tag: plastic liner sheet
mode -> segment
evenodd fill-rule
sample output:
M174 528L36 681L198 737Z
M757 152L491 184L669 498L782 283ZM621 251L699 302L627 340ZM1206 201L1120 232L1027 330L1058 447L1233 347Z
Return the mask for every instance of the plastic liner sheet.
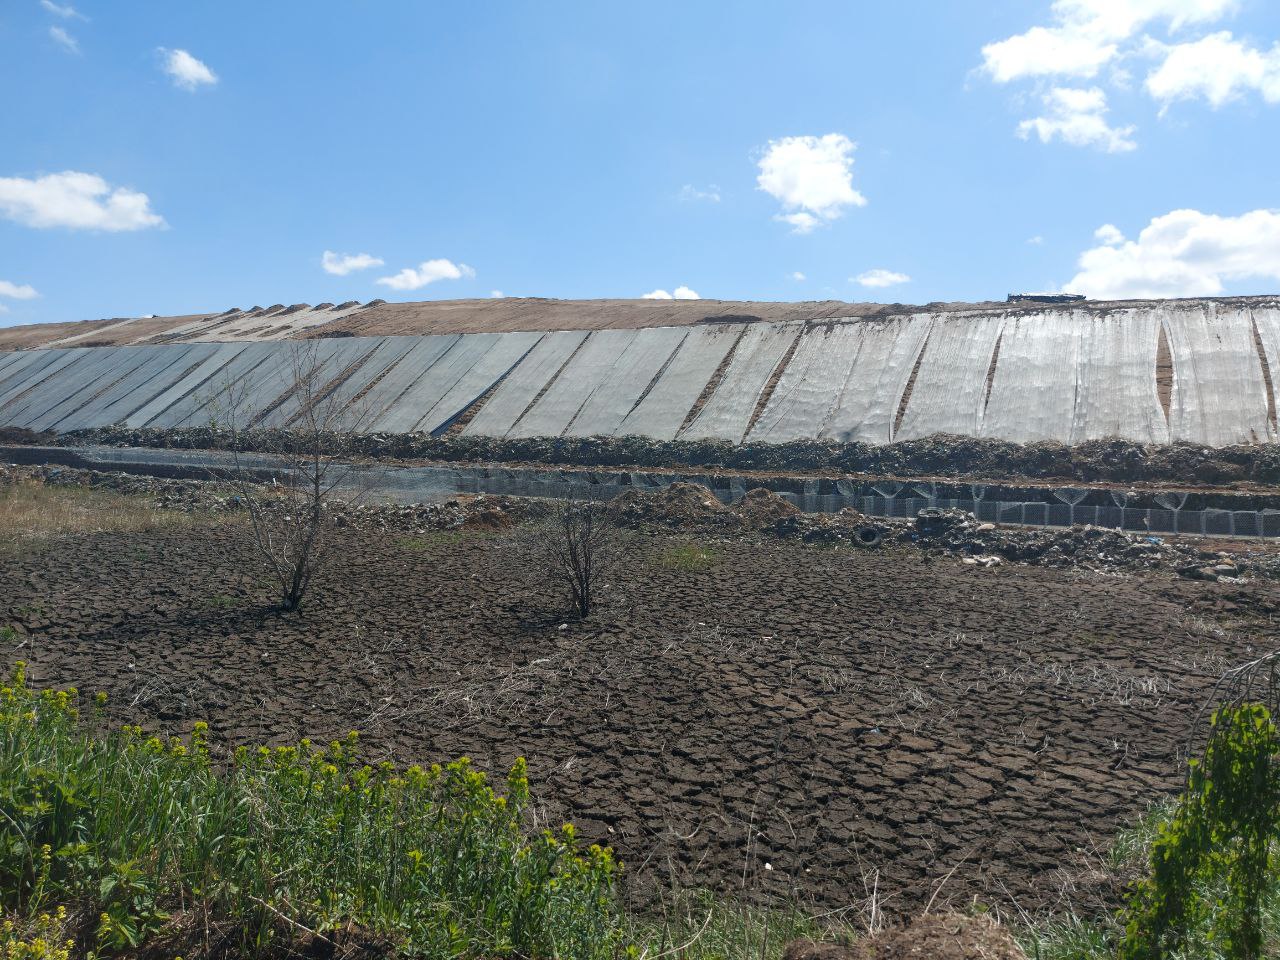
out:
M6 417L11 416L16 410L16 406L26 394L59 371L84 357L87 351L83 350L47 350L38 352L40 356L0 383L0 409Z
M455 344L428 368L387 408L373 421L371 429L376 432L410 432L427 413L492 349L503 335L499 334L469 334L461 336Z
M695 418L680 434L680 439L721 439L740 444L745 435L761 396L778 366L800 333L804 325L795 323L754 323L743 332L723 377L711 396Z
M365 398L365 410L363 417L366 423L366 430L373 430L378 418L393 407L399 398L437 362L462 340L461 334L420 337L419 342L399 361L391 367L381 379L371 387Z
M10 416L15 425L39 430L50 426L63 415L90 401L96 393L129 372L147 358L133 351L120 355L108 348L83 348L77 351L81 356L35 387L18 402L14 403Z
M690 328L657 382L613 431L615 436L648 436L656 440L673 440L711 379L742 333L740 324L717 324Z
M914 439L938 433L980 436L988 372L1005 318L1001 316L961 315L941 313L934 319L901 424L893 439Z
M371 391L372 385L402 360L419 343L421 338L408 336L389 336L377 338L376 345L363 362L343 380L330 394L333 404L342 410L340 421L346 429L358 431L365 427L369 418L365 395Z
M640 436L669 441L674 438L713 375L743 332L740 325L719 324L711 326L687 328L687 333L653 387L627 415L614 431L617 436Z
M192 350L189 346L171 347L140 347L127 349L142 355L144 359L129 371L127 363L117 361L92 395L82 394L50 409L40 421L48 427L62 432L78 429L109 424L114 421L105 416L105 411L121 400L135 395L140 390L160 381L174 368L181 369L185 358Z
M1275 392L1280 389L1280 309L1270 307L1250 309L1251 318L1263 347L1263 354L1266 362L1273 395L1273 406L1269 409L1274 410L1275 406L1280 405L1280 397L1275 397Z
M211 424L227 424L235 419L242 428L248 425L283 388L282 384L263 401L263 377L273 377L279 346L262 343L253 343L248 345L226 344L228 352L235 351L226 364L211 374L206 380L146 422L146 426L169 428Z
M508 433L508 437L557 437L562 435L587 400L600 385L609 382L616 361L638 336L637 330L604 330L593 331L539 400L526 412Z
M607 377L586 400L566 431L566 436L610 436L615 434L685 338L686 328L667 327L640 330L616 361Z
M921 314L884 321L865 321L860 324L862 329L860 346L830 417L820 433L821 438L844 442L855 441L882 444L890 442L895 417L915 363L922 349L931 324L930 315Z
M862 345L862 332L858 323L830 324L807 327L801 334L798 343L765 408L750 434L750 440L777 443L819 435L830 417Z
M242 344L208 344L200 347L185 370L178 371L176 380L156 391L149 391L139 397L138 401L122 420L129 427L162 426L156 420L172 408L185 402L194 403L195 399L225 383L223 371L246 347Z
M477 400L526 356L542 337L542 333L525 332L500 334L474 365L467 370L422 417L413 428L417 431L437 432L445 428Z
M1274 440L1274 431L1268 420L1268 404L1260 359L1254 338L1251 312L1239 307L1208 304L1194 307L1157 305L1153 308L1163 319L1173 360L1173 385L1169 420L1171 440L1184 440L1211 446Z
M1109 437L1119 437L1143 443L1162 444L1169 442L1168 423L1158 397L1155 376L1160 320L1151 311L1130 309L1088 318L1088 334L1082 342L1079 357L1079 389L1069 443L1076 443Z
M1047 440L1069 442L1073 426L1082 343L1089 326L1089 318L1082 312L1053 310L1035 314L1010 317L1005 323L999 342L999 352L982 423L982 436L1024 443Z
M326 388L351 366L367 357L377 346L377 342L361 338L311 340L302 350L295 346L297 342L280 344L272 361L283 373L289 389L287 395L255 425L264 428L285 428L301 412L305 391L295 389L301 376L314 374L314 394L324 396Z
M16 370L30 362L42 351L30 350L17 351L0 353L0 385L8 374L5 371Z
M505 436L537 396L587 338L586 331L563 331L546 334L508 375L463 430L463 435L474 435L498 437Z
M101 406L94 409L77 411L75 426L59 426L59 429L76 429L127 422L129 417L147 403L179 383L189 372L198 367L217 351L218 345L210 343L193 343L175 347L158 347L162 356L172 353L174 358L165 366L149 365L146 371L138 371L101 398Z

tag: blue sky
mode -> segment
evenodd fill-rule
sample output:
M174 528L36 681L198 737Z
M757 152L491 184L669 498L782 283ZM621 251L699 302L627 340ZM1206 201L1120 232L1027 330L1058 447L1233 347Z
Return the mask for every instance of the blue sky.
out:
M1076 289L1096 296L1274 292L1280 285L1280 5L1266 0L1014 0L881 4L837 2L633 3L228 2L4 0L0 23L0 324L210 311L280 302L509 296L636 297L652 293L725 299L978 300L1029 289Z

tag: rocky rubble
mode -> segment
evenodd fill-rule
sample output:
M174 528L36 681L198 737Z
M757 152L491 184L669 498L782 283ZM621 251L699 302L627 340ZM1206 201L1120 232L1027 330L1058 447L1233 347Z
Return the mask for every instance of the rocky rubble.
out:
M614 521L625 527L659 526L675 530L722 534L760 533L829 546L872 549L888 544L919 549L925 556L952 556L967 565L986 568L1011 563L1106 572L1165 570L1198 580L1280 579L1280 552L1262 547L1245 551L1218 551L1213 540L1175 540L1090 526L1067 528L998 527L961 510L925 510L914 521L868 517L850 508L834 514L804 514L782 495L760 488L751 490L733 504L724 504L701 484L676 482L655 493L628 491L607 503ZM489 495L457 496L436 504L331 503L334 525L361 530L412 532L467 529L500 530L544 516L552 509L550 501ZM0 465L0 485L28 480L150 497L160 508L184 510L234 511L245 509L243 498L225 483L171 479L52 466L18 467Z
M496 463L537 463L606 467L697 467L746 471L778 471L840 475L861 474L902 477L988 478L1115 483L1171 482L1183 487L1280 483L1280 444L1258 444L1211 448L1185 443L1149 446L1115 438L1091 441L1072 446L1048 441L1027 444L944 434L886 444L805 440L780 444L715 441L659 441L641 437L577 437L509 439L448 434L437 436L421 434L334 435L331 447L345 455L398 459ZM68 447L90 444L187 449L226 449L231 440L227 431L208 426L167 430L117 427L68 432L51 441ZM282 430L253 430L241 437L247 448L259 452L282 452L298 446L298 436Z

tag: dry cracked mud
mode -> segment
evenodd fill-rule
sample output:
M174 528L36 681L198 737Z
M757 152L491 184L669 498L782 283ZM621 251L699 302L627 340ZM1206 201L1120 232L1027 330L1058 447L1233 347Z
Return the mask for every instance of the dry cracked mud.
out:
M628 890L639 900L672 881L838 908L875 896L891 914L917 910L947 876L943 900L979 900L1035 910L1115 893L1090 887L1090 867L1116 830L1180 782L1180 758L1191 716L1222 669L1276 644L1276 603L1265 586L1198 583L1151 575L1123 577L1010 566L984 569L901 550L826 549L749 536L702 539L716 561L693 572L660 562L680 536L650 531L635 538L626 573L612 578L601 611L585 624L566 619L556 594L521 559L516 534L336 532L308 608L299 616L274 613L240 524L220 521L192 529L66 537L0 560L0 622L17 628L4 647L5 660L28 659L37 682L108 691L111 719L181 733L202 718L226 744L328 739L358 727L371 757L424 763L464 755L498 775L519 755L528 756L544 823L572 820L587 837L614 845L627 864Z

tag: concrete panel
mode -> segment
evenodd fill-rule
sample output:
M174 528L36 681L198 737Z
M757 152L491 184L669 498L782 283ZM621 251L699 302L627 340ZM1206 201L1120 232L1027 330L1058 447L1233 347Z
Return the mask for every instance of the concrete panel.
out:
M1005 320L1004 316L962 315L940 313L934 318L900 428L893 439L913 439L940 433L980 436L988 372L999 335Z
M514 368L543 337L541 333L507 333L499 336L492 345L470 369L466 371L414 426L413 431L434 432L446 427Z
M463 430L463 435L504 437L537 396L587 338L586 331L562 331L546 334L508 376Z
M556 437L561 436L596 389L610 378L617 360L636 338L638 330L604 330L593 332L534 406L526 412L508 433L508 437Z
M894 421L904 392L931 326L931 317L926 313L883 321L863 321L859 323L861 338L860 346L831 415L820 434L822 438L845 442L855 441L883 444L891 440Z
M1162 316L1172 356L1174 374L1169 421L1171 438L1212 446L1267 441L1275 436L1267 417L1268 406L1260 359L1254 342L1252 318L1248 310L1236 307L1208 304L1194 307L1158 306L1154 309Z
M123 416L124 423L131 427L164 425L159 420L166 412L190 398L200 396L224 381L223 370L246 348L240 344L209 344L200 346L192 355L191 362L185 370L179 372L176 380L159 391L149 391L140 398L134 409Z
M744 330L741 324L717 324L690 329L653 388L635 407L615 430L615 434L621 436L633 435L672 441L686 420L694 404Z
M662 327L640 330L618 358L606 380L598 386L583 404L565 432L566 436L607 436L614 435L683 341L688 331L678 327Z
M1144 443L1162 444L1169 442L1169 428L1156 390L1155 373L1160 321L1151 311L1130 309L1089 318L1089 332L1081 345L1079 390L1071 436L1072 443L1115 436Z
M411 432L415 426L485 355L496 346L502 334L465 334L420 376L387 408L372 422L371 429L375 432Z
M1089 326L1088 315L1071 311L1052 310L1036 314L1010 317L1005 323L999 343L999 352L982 423L982 436L1018 442L1050 440L1069 442L1072 433L1078 384L1081 345Z
M799 335L804 325L796 323L755 323L747 327L737 344L727 370L711 396L695 418L679 435L679 439L722 439L737 443L742 441L761 396L779 364Z

